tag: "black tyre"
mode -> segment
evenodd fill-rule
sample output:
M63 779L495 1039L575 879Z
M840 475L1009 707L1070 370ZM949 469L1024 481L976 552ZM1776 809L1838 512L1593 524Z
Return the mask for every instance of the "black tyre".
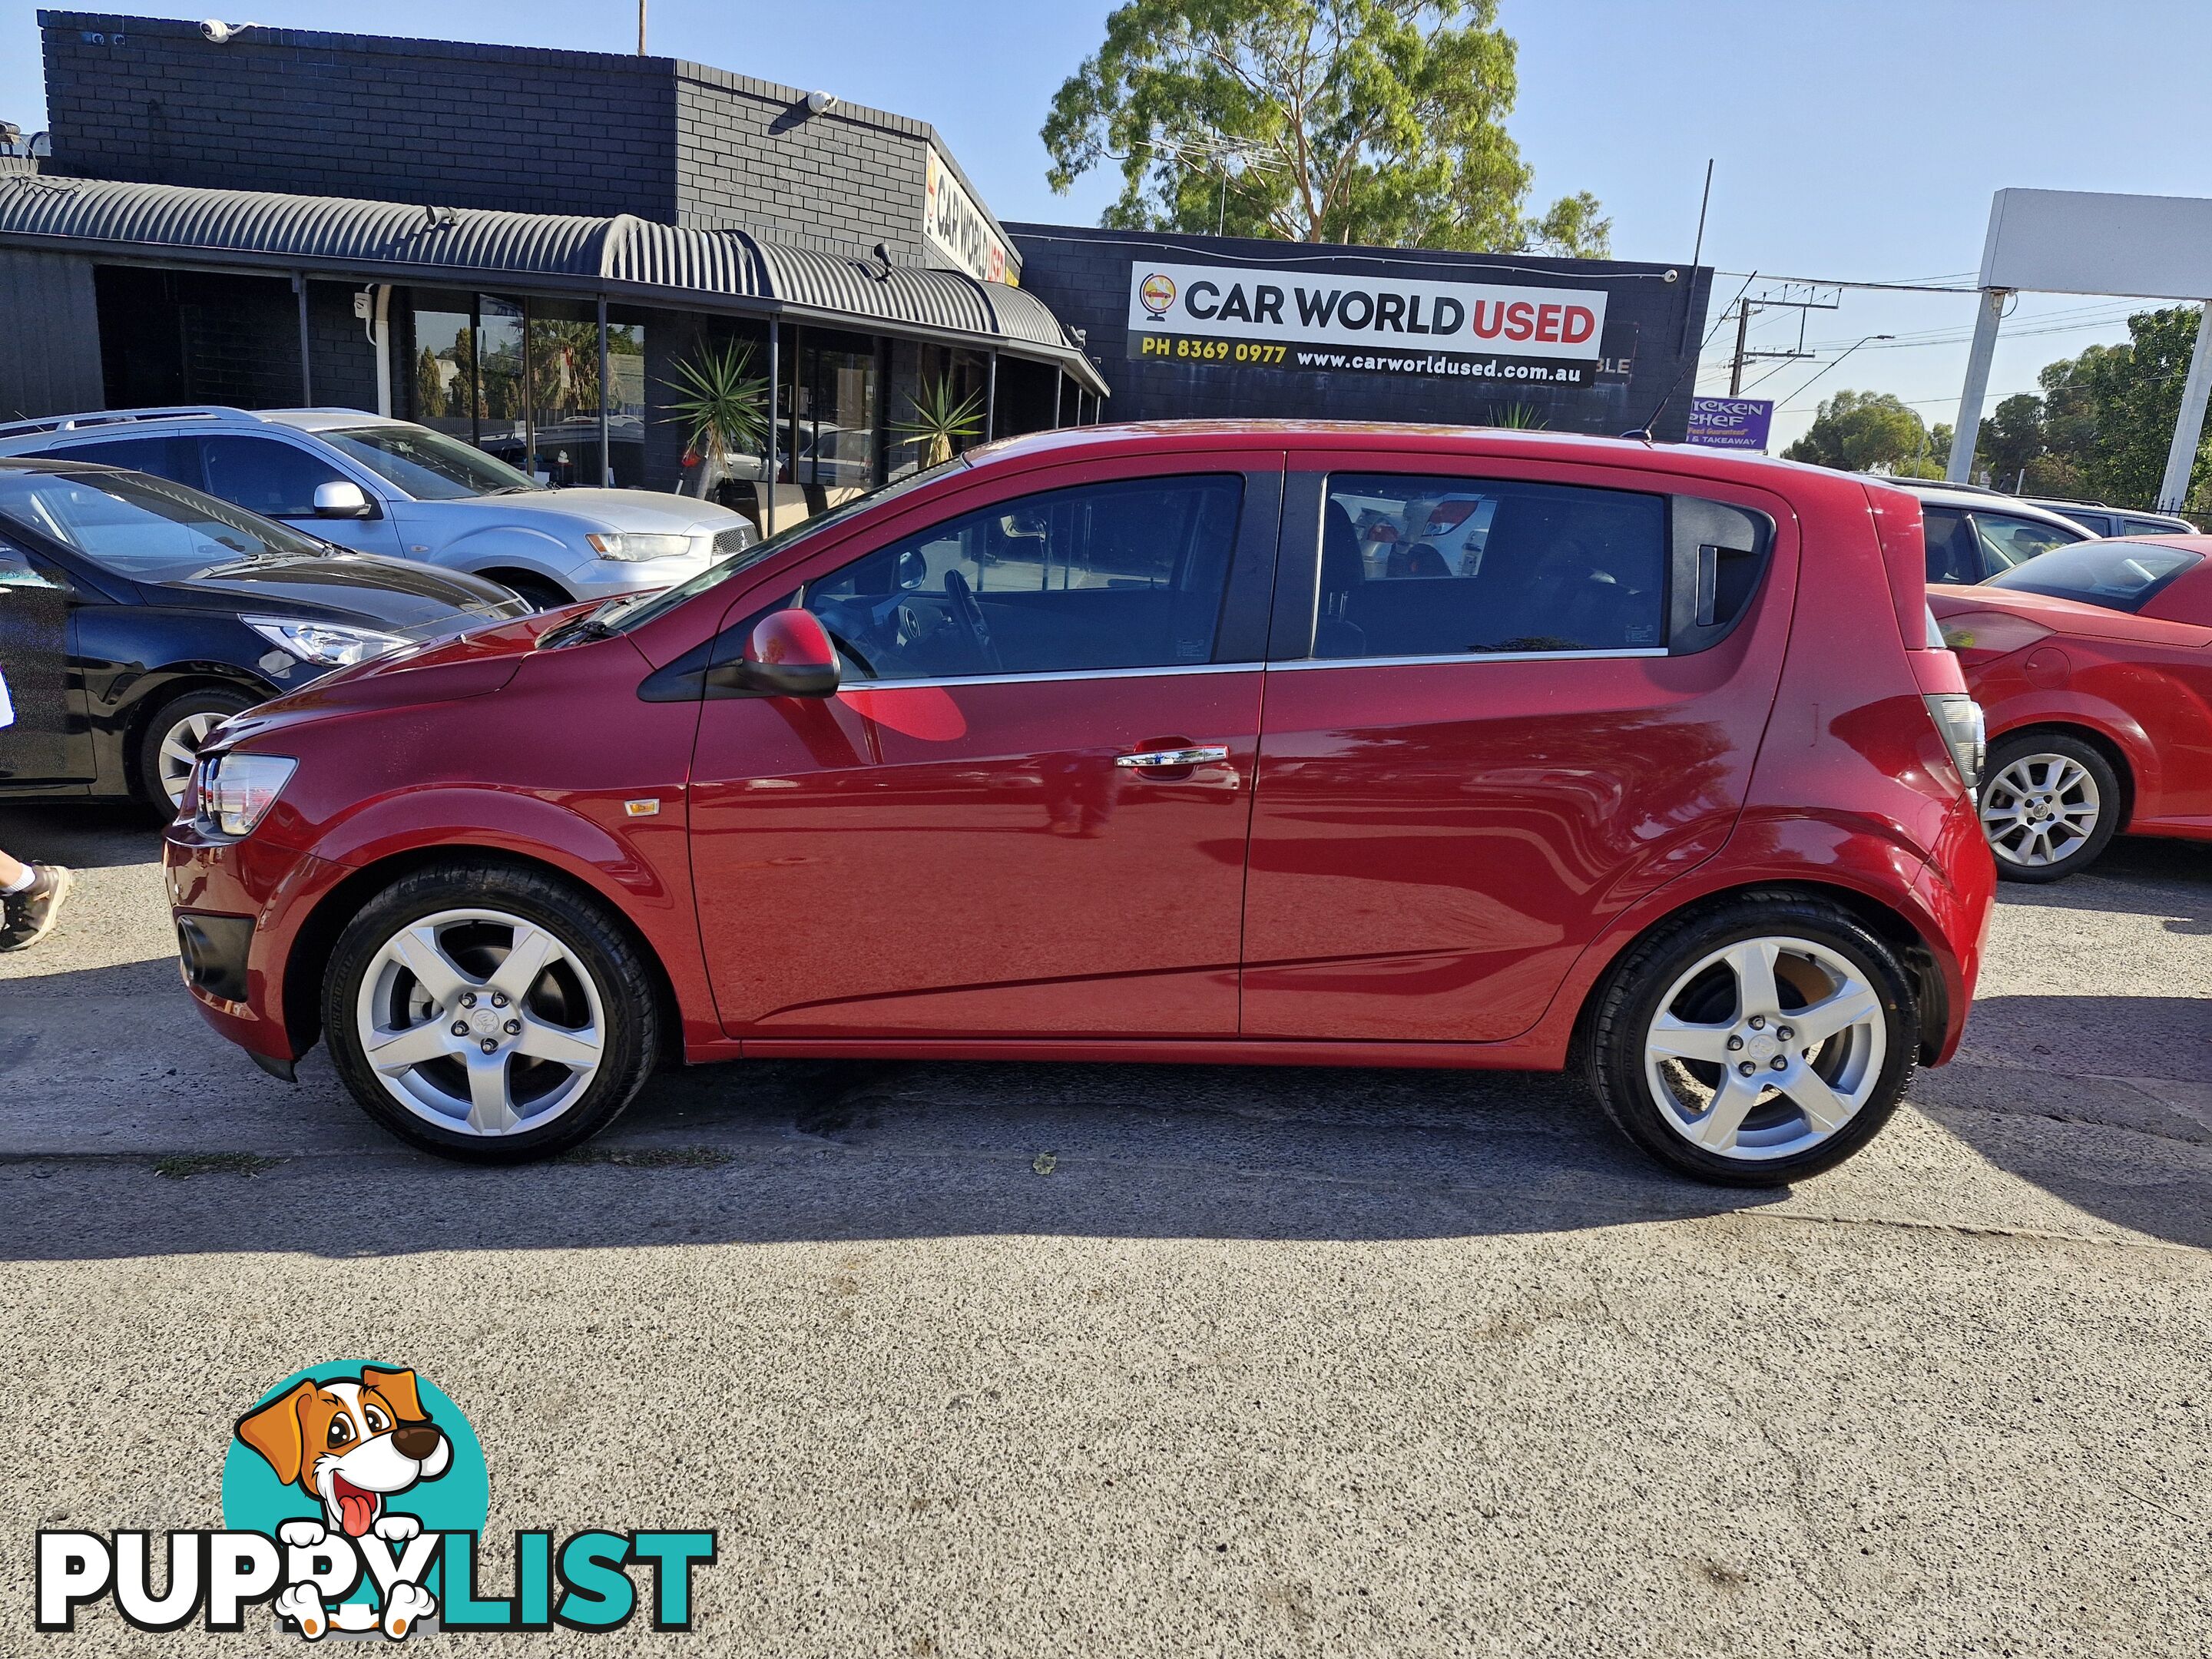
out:
M2100 857L2118 828L2123 802L2122 786L2112 764L2100 750L2086 741L2051 730L2010 734L1991 745L1981 789L1980 816L2001 878L2026 883L2051 883L2081 872Z
M133 786L147 805L165 817L173 816L203 744L222 720L253 706L259 700L245 691L219 688L186 691L156 706L142 727L136 749Z
M541 611L564 607L575 602L573 597L556 581L527 572L503 571L486 574L487 579L497 581L517 593L534 609Z
M520 1163L557 1154L605 1129L629 1104L654 1068L661 1033L652 966L600 902L551 877L495 863L455 860L405 875L363 908L340 935L325 977L324 1024L337 1072L367 1114L402 1139L444 1157L478 1164Z
M1832 1169L1870 1140L1895 1109L1916 1068L1919 1025L1913 980L1892 949L1840 906L1797 892L1752 892L1662 927L1628 951L1600 988L1585 1041L1590 1083L1608 1117L1638 1146L1669 1168L1711 1183L1751 1187L1784 1185Z

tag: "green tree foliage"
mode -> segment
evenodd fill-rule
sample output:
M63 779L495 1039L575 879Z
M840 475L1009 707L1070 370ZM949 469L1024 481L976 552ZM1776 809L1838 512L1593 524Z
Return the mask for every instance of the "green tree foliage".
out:
M416 365L415 413L425 416L441 416L447 413L447 397L438 359L429 347L426 346L420 352Z
M2129 319L2130 339L2127 344L2092 346L2076 357L2049 364L2038 375L2043 396L2008 398L1996 413L2017 404L2033 405L2034 451L2027 465L2028 493L2089 497L2124 506L2151 507L2160 489L2200 314L2197 307L2185 306L2136 313ZM1978 461L1986 455L1995 482L2009 488L2013 481L2003 438L1984 438L1978 447ZM2202 513L2212 494L2212 453L2201 445L2196 465L2192 505Z
M1784 459L1850 471L1924 471L1930 436L1919 415L1893 394L1841 391L1820 404L1815 419L1803 436L1784 451Z
M1093 167L1118 163L1125 187L1103 219L1108 226L1239 234L1280 240L1491 251L1532 248L1564 255L1603 257L1611 228L1588 192L1565 197L1534 218L1523 216L1532 175L1503 125L1517 95L1515 42L1496 25L1497 0L1130 0L1109 15L1102 48L1059 88L1042 135L1053 159L1048 179L1061 193Z

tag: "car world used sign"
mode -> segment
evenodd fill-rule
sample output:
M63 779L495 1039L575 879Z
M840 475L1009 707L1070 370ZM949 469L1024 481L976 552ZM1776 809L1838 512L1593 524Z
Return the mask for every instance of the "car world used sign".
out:
M1199 366L1315 372L1359 372L1571 386L1588 385L1597 371L1607 296L1601 290L1350 276L1322 271L1139 262L1131 266L1127 355L1133 359Z

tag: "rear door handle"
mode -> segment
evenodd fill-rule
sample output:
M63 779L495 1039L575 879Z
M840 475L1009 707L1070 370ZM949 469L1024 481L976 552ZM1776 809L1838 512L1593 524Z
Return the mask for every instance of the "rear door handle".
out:
M1197 746L1141 751L1115 757L1115 767L1128 769L1154 769L1181 768L1226 761L1230 751L1226 746Z

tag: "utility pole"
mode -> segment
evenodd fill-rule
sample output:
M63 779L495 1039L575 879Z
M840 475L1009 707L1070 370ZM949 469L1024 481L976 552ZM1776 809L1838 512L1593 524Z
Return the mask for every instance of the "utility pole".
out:
M1732 363L1729 392L1731 398L1740 395L1746 357L1748 319L1754 307L1747 301L1740 301L1735 348Z
M647 55L647 0L638 0L638 36L637 54L641 57Z

